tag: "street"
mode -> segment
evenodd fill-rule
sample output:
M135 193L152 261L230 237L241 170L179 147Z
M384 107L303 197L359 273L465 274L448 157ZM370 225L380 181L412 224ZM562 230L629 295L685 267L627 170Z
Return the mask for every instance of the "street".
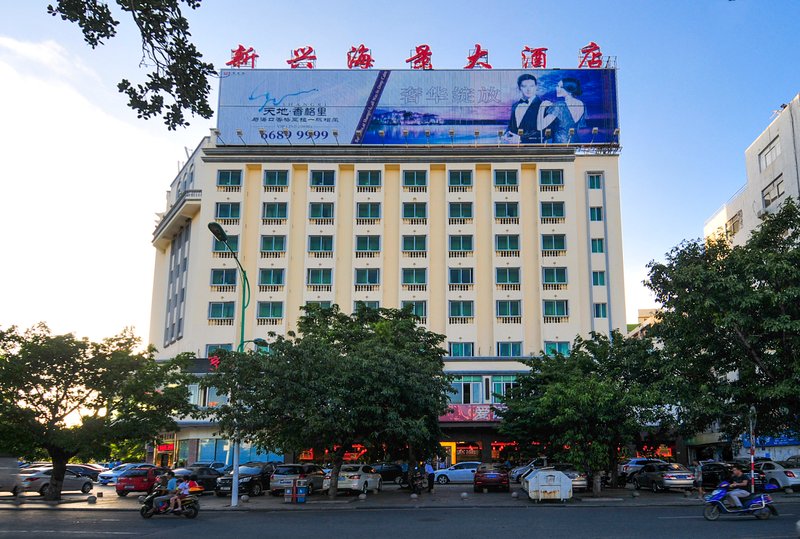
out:
M26 536L100 538L133 536L148 537L226 537L245 536L274 538L319 536L332 539L382 535L388 537L458 537L462 538L495 537L506 539L538 537L629 538L675 538L692 537L733 539L740 538L796 538L795 523L798 518L798 505L784 506L781 516L764 521L749 517L732 517L709 523L701 517L701 507L554 507L528 506L516 508L369 509L345 508L334 511L328 510L293 512L202 512L196 521L170 515L143 520L135 510L102 512L49 510L7 511L0 512L0 537L22 537Z

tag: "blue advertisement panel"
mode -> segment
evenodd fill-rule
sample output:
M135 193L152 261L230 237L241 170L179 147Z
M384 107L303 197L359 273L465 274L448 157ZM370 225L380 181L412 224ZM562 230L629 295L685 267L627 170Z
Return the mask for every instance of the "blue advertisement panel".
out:
M276 145L348 144L381 145L428 144L563 144L582 145L618 142L616 71L612 69L550 69L532 71L510 70L222 70L220 83L218 125L221 144Z

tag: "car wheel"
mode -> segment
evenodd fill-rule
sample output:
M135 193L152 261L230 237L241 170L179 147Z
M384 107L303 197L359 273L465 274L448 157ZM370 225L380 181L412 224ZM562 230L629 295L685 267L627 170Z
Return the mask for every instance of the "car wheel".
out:
M715 504L707 504L704 509L703 515L706 520L713 521L717 520L720 516L720 512L719 507Z
M38 494L41 496L45 496L47 493L49 489L49 485L47 484L45 484L39 489Z
M92 490L93 486L92 482L87 482L82 485L81 491L83 494L87 494Z
M638 480L639 479L634 478L632 481L634 488L637 490L641 489L641 486Z
M653 493L657 493L660 492L661 488L660 490L658 483L655 481L654 480L651 484L651 489Z
M436 482L442 485L448 484L450 481L447 475L441 474L443 475L439 475L436 479Z
M251 485L250 492L251 496L255 497L261 495L263 491L262 486L258 483L254 483Z
M126 497L128 494L128 492L126 491L116 491L117 496L122 497Z

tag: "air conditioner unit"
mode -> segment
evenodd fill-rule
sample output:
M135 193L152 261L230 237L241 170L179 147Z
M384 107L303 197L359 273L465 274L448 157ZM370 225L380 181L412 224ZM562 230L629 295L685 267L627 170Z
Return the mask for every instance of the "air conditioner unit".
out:
M765 209L759 209L756 214L758 218L763 218L769 212Z

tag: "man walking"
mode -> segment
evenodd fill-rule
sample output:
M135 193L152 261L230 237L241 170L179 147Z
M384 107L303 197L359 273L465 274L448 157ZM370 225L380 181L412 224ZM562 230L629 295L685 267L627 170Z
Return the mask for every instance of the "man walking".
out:
M428 490L429 493L432 492L434 484L434 469L429 460L425 464L425 472L427 476Z

